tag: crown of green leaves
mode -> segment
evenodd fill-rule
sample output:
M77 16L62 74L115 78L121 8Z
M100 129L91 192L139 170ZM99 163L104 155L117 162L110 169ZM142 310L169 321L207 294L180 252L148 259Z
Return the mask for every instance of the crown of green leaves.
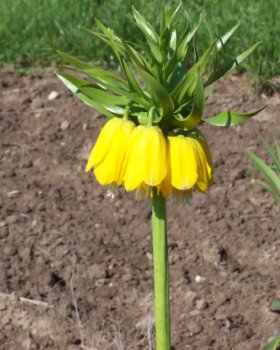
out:
M176 129L190 130L205 122L217 126L232 126L246 120L260 112L264 107L254 112L243 114L230 111L224 111L214 116L207 118L203 117L206 98L205 89L219 79L242 63L257 47L259 43L255 44L239 55L219 67L218 62L219 53L230 39L238 27L238 24L232 28L224 35L214 40L206 50L199 56L195 41L197 31L206 16L202 13L197 24L189 23L183 33L178 33L176 29L181 8L181 4L173 11L166 9L162 3L160 14L159 32L133 7L133 13L136 24L143 34L147 45L141 45L129 42L117 36L111 29L106 27L99 20L95 22L100 31L85 30L110 46L119 62L123 72L123 77L115 73L90 64L60 51L57 53L70 65L63 65L64 69L73 70L87 76L89 80L84 79L66 72L57 72L58 76L67 87L84 102L109 118L120 117L129 112L129 117L137 123L146 125L148 118L152 118L153 124L158 125L165 131ZM188 67L191 60L192 65Z

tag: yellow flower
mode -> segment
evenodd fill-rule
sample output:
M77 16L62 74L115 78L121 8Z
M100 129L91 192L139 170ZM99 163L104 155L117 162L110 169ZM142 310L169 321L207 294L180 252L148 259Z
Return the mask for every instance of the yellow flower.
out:
M174 136L168 136L168 145L167 158L168 168L167 175L160 185L157 187L164 197L168 197L172 192L175 197L190 197L192 188L195 188L202 192L207 192L213 180L213 168L211 156L207 143L202 134L196 131L186 136L182 135Z
M124 186L127 191L137 190L138 193L145 192L149 194L152 186L156 186L160 184L166 176L167 172L166 149L166 139L159 127L155 126L144 126L140 125L133 130L128 148L129 148L126 169L124 177Z
M213 180L213 167L210 152L206 141L200 132L194 130L186 136L182 135L165 137L160 128L156 126L146 126L140 125L136 127L133 122L118 118L113 118L108 121L103 128L91 153L86 168L87 173L93 168L97 181L102 185L123 185L127 191L136 190L136 197L152 196L152 187L156 187L166 199L171 193L178 199L191 198L193 187L202 192L207 192Z
M129 140L135 126L133 122L118 118L111 118L105 125L101 131L96 143L91 152L86 168L86 172L90 171L93 167L97 181L102 185L107 185L114 184L121 185L123 182L123 178L125 170L126 155L127 153Z

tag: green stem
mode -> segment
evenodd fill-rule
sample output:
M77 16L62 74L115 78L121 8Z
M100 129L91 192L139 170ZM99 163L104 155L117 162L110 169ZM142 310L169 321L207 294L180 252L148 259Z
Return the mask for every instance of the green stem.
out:
M166 213L166 203L165 199L162 195L157 193L157 189L153 188L152 207L152 212L153 248L154 270L154 284L155 306L156 339L156 350L170 350L170 317L169 294L169 274L168 253L167 236Z

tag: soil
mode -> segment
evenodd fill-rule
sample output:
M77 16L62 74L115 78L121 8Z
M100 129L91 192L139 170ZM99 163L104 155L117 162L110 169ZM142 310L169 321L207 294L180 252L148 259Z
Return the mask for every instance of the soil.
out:
M151 208L149 200L137 201L134 194L118 190L113 198L84 170L88 155L104 122L104 118L74 97L51 72L44 72L35 76L21 76L8 70L0 70L0 77L0 151L0 350L54 349L61 350L89 349L94 350L133 349L153 349L153 299L151 222ZM280 334L280 313L268 311L270 303L280 297L280 222L279 207L267 192L250 182L252 165L242 150L247 147L267 159L258 138L260 132L271 139L270 127L279 126L280 96L257 95L243 77L230 76L215 86L207 105L207 116L227 108L239 111L251 111L265 104L270 104L260 115L249 122L227 129L204 126L202 130L209 141L215 165L215 183L207 195L195 193L191 205L168 199L168 216L171 283L172 339L173 350L260 350L273 337Z

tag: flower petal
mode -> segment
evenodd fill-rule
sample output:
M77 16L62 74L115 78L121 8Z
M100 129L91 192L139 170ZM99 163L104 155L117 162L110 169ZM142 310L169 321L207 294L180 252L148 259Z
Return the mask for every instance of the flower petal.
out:
M96 144L93 149L86 168L87 171L92 167L94 168L94 172L97 180L101 185L107 185L115 183L118 185L122 185L125 168L125 163L129 140L135 126L132 122L117 118L114 118L109 121L101 132Z
M171 182L172 186L179 190L187 190L193 187L197 181L198 175L197 163L195 155L192 144L188 137L184 137L182 134L178 136L169 136L170 154L171 178Z
M200 135L194 137L190 137L192 143L196 158L198 167L198 178L197 180L196 187L199 191L203 192L207 192L213 180L213 168L212 161L208 146L205 139Z
M150 186L156 186L163 180L167 173L166 154L166 141L162 132L158 127L152 126L141 126L141 125L134 129L129 146L128 156L126 170L124 178L124 185L127 191L134 190L144 184Z
M117 127L121 125L123 123L122 119L118 118L112 118L104 125L92 150L89 158L87 163L85 171L87 172L91 170L91 168L94 168L98 163L102 162L109 150L111 145L111 141Z

